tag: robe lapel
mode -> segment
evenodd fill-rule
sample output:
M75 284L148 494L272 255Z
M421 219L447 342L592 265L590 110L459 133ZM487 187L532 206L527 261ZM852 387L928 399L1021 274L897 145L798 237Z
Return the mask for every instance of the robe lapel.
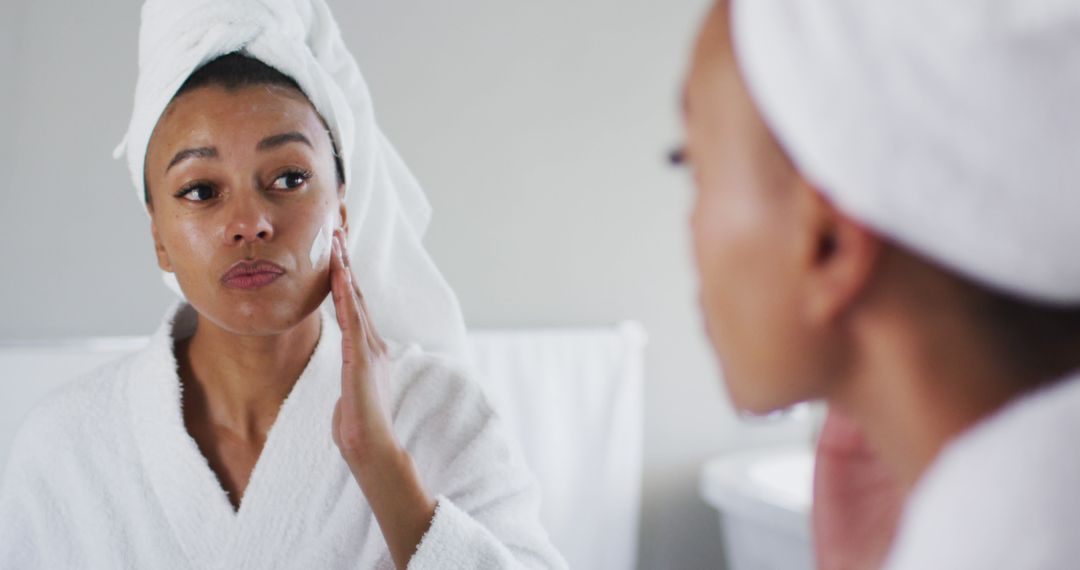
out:
M289 567L286 561L302 551L308 535L325 525L329 510L322 504L328 490L344 488L350 474L332 438L331 429L334 406L340 394L341 362L341 337L334 317L321 308L322 324L320 339L311 359L285 402L269 434L240 506L234 541L218 569Z
M185 303L179 301L172 308L146 348L134 362L127 382L132 427L144 470L165 517L189 562L176 567L207 568L219 560L233 533L234 520L233 509L224 491L196 443L186 430L180 406L181 390L173 348L173 328L194 327L194 309Z
M306 530L320 528L325 511L317 507L328 490L345 488L350 473L331 438L332 411L340 392L340 334L330 308L320 307L322 323L320 337L313 355L280 409L253 471L238 512L234 511L227 495L184 425L181 407L181 389L173 347L174 333L183 338L194 325L194 308L181 301L174 306L140 358L135 360L128 387L133 429L144 468L162 510L191 567L229 569L278 567L302 546Z

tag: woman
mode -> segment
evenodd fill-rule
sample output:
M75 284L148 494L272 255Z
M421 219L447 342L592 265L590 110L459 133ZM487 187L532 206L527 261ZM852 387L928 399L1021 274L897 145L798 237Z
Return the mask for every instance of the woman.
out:
M95 370L37 407L16 437L0 501L0 568L485 568L565 566L539 524L536 484L481 393L453 364L463 344L460 316L451 293L418 243L426 218L424 198L373 122L366 90L324 2L151 2L143 8L139 84L126 146L131 173L148 212L158 263L184 298L170 309L146 349ZM349 257L350 235L358 253L355 267ZM437 356L412 340L449 356ZM333 308L322 302L331 292Z
M704 314L732 401L742 410L764 413L810 399L825 399L831 410L818 447L814 523L819 566L826 569L1059 569L1076 567L1079 558L1080 462L1073 439L1080 428L1080 241L1080 192L1080 113L1080 9L1074 1L966 1L733 0L716 2L700 34L685 89L686 146L680 157L692 164L697 195L691 222Z

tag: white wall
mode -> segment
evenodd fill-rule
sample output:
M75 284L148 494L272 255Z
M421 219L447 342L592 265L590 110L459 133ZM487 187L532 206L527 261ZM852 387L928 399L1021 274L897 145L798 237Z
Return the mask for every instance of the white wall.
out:
M662 156L680 137L676 104L689 47L707 0L550 0L544 3L515 0L331 0L345 35L369 80L382 124L427 189L436 213L427 244L461 298L470 325L492 326L597 324L632 318L643 321L652 335L647 355L644 507L641 568L721 568L716 519L696 496L696 473L703 459L718 452L790 436L788 428L751 429L737 423L726 404L696 313L694 280L685 225L691 193L688 178L666 167ZM5 2L0 81L0 102L1 242L0 339L145 334L154 329L170 297L155 269L147 223L122 163L109 157L126 126L136 76L137 3L117 0Z
M8 74L14 69L15 53L17 42L17 38L14 32L15 12L15 3L3 2L0 6L0 166L7 170L9 156L15 145L11 137L13 130L12 121L15 113L9 111L15 100L14 93L14 79ZM0 216L6 209L6 200L4 193L0 192Z

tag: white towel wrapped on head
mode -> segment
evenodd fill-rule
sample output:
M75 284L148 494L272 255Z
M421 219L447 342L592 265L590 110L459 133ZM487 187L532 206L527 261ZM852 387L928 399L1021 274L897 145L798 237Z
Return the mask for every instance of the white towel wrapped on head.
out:
M737 59L756 105L801 172L841 209L886 236L977 281L1032 300L1080 306L1080 224L1075 220L1080 209L1080 111L1080 2L1066 0L733 0L732 26Z

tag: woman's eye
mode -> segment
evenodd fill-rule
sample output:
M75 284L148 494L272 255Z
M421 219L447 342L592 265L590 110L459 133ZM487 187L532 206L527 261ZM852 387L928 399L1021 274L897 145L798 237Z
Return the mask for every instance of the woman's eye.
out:
M179 192L178 196L187 200L196 202L208 200L213 197L213 189L209 186L204 184L200 184L183 189Z
M290 171L276 178L273 184L274 188L282 190L289 190L297 188L303 185L310 177L309 173L301 171Z

